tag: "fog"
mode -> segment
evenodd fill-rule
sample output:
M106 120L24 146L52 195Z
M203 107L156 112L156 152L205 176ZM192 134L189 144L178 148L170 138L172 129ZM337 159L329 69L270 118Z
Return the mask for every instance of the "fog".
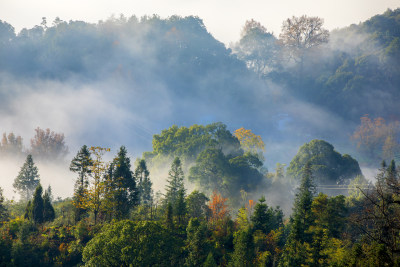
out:
M27 150L36 126L65 134L70 153L62 164L37 163L43 186L51 185L55 196L67 197L72 195L75 175L68 170L69 162L82 145L109 147L113 156L121 145L126 145L133 162L145 151L152 151L152 136L173 125L186 126L222 121L231 131L243 127L261 135L266 145L265 165L271 172L277 162L288 164L301 145L314 139L323 139L333 143L339 152L352 154L354 149L349 141L349 136L358 123L356 119L370 110L356 107L353 117L346 117L339 108L317 103L314 98L298 97L303 88L280 83L271 78L261 79L207 31L201 19L193 17L171 17L164 20L156 16L140 18L113 18L97 24L74 21L56 23L45 30L41 27L26 29L14 34L6 29L8 24L2 23L3 37L0 68L0 123L2 132L12 132L22 136ZM312 62L327 62L337 58L338 51L352 54L369 36L355 33L351 39L337 29L322 52L313 55L305 66L312 75ZM0 186L5 189L6 198L13 198L12 183L24 161L2 160ZM168 168L151 171L155 192L164 189ZM383 91L377 90L370 98L376 100L378 93L383 92L376 104L367 104L379 111L385 107L379 107L388 97ZM282 205L274 198L282 194L269 192L268 201ZM377 46L367 47L362 48L376 50ZM284 69L290 70L292 66L288 64ZM388 104L394 107L394 100Z

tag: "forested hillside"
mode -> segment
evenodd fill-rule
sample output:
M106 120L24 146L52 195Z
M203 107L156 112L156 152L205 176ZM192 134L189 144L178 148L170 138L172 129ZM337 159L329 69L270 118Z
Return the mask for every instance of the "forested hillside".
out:
M184 125L222 121L237 128L244 126L260 133L269 146L266 159L270 166L276 163L269 159L277 156L279 161L286 161L297 152L289 146L277 148L275 142L283 142L297 147L313 138L327 139L352 152L357 142L349 138L360 123L360 118L368 113L370 120L382 118L389 124L398 121L399 55L399 10L390 10L365 22L327 33L326 38L303 48L290 45L283 32L278 36L268 32L267 28L255 21L248 21L242 31L241 39L227 48L209 34L200 18L175 16L164 20L156 16L139 18L113 18L94 24L78 21L66 22L58 19L51 23L44 20L39 26L16 33L10 24L1 21L0 61L2 105L2 115L5 119L4 130L24 134L39 126L54 128L67 134L76 148L83 142L100 142L115 147L121 142L109 140L122 139L130 148L148 149L152 134L173 124ZM45 109L52 109L64 116L64 121L70 121L75 127L67 127L52 114L40 120L41 112L34 107L32 102L37 102ZM23 121L24 125L15 130L10 122L15 119ZM86 136L92 136L104 128L112 129L85 140ZM384 157L380 154L372 160L362 160L370 163ZM17 108L17 103L25 103Z
M0 20L0 123L3 136L0 143L0 266L361 266L400 266L400 205L400 171L396 162L400 157L400 8L341 29L326 31L322 17L292 16L283 22L281 34L269 33L268 26L251 19L244 24L239 41L226 46L211 35L200 18L194 16L161 18L156 15L141 17L113 17L97 23L43 19L40 25L16 32L11 24Z

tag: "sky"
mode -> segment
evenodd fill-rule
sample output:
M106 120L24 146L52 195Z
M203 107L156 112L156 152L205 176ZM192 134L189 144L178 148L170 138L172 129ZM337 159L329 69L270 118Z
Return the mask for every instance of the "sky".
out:
M19 0L0 0L0 19L13 25L18 33L23 28L30 28L41 23L42 17L46 17L49 25L58 17L64 21L75 20L80 20L94 23L108 18L113 15L118 17L121 13L128 17L134 15L139 16L156 14L164 18L173 15L179 15L183 16L194 15L200 17L204 22L209 32L217 39L227 45L238 40L240 36L240 32L246 20L254 19L260 22L270 31L279 36L282 23L287 17L305 15L322 17L325 21L325 27L329 30L346 26L364 21L373 16L385 12L388 8L395 9L400 7L400 0L279 0L196 0L96 0L37 0L33 1Z

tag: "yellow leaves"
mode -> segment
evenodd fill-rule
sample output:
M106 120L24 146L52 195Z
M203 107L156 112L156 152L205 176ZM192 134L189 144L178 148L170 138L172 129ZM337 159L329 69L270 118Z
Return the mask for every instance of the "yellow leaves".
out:
M242 127L242 128L235 130L234 135L240 142L241 145L243 149L247 152L252 152L257 153L260 151L265 152L265 145L260 135L256 135L250 130L246 129Z

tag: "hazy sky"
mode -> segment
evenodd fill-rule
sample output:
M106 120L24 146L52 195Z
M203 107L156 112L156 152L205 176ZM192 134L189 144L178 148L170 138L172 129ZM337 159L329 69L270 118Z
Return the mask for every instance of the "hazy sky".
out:
M122 13L126 16L134 15L139 16L157 14L164 18L173 15L196 15L202 18L208 30L212 33L214 37L226 44L238 40L240 31L246 20L253 18L259 21L271 31L278 35L283 20L293 15L297 16L305 14L311 16L318 16L325 19L325 26L330 30L335 28L342 27L365 20L376 14L382 13L389 8L394 9L400 7L400 0L274 0L163 0L64 0L37 0L33 1L21 0L0 0L0 19L13 25L17 32L25 27L30 28L41 23L41 17L46 17L49 25L57 16L64 20L83 20L89 22L95 22L106 19L112 15L118 16Z

